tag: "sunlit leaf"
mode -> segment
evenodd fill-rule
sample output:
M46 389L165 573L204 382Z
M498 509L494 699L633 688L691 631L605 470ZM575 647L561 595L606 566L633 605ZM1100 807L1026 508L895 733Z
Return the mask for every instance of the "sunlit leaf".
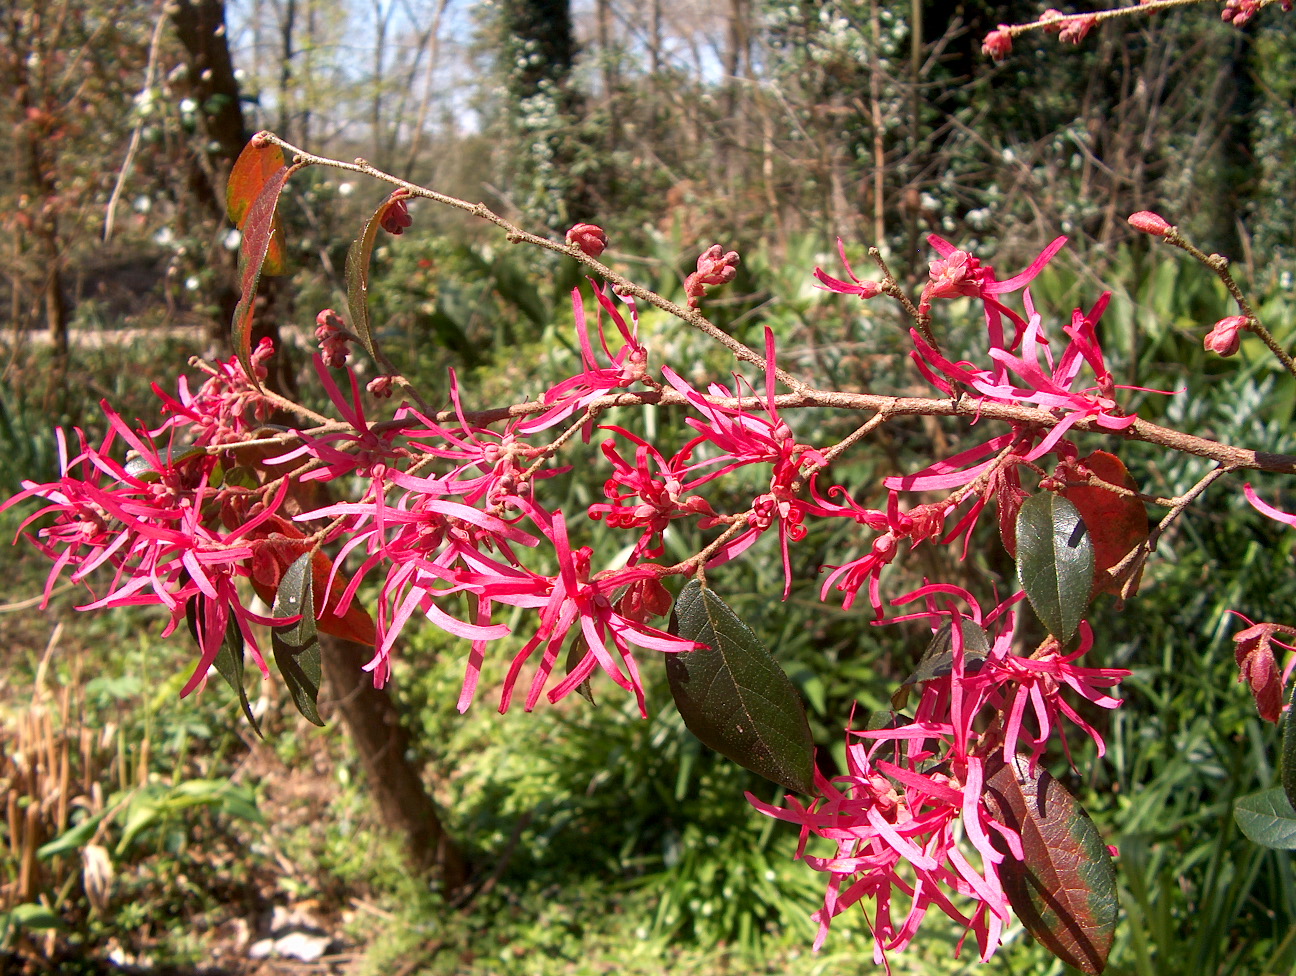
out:
M402 190L397 190L384 201L369 219L360 235L349 248L345 265L345 275L348 305L352 330L360 339L371 357L378 357L367 305L370 260L378 233L389 210L408 199L408 194Z
M1244 834L1255 843L1270 848L1284 850L1296 850L1296 813L1282 786L1238 799L1234 809L1235 820Z
M322 674L321 654L317 634L314 605L314 574L311 570L312 555L307 551L290 565L279 584L272 611L276 618L301 617L293 623L273 626L271 635L274 658L299 711L308 721L320 726L325 725L318 713L317 703Z
M671 692L687 727L706 745L748 769L798 792L809 794L813 791L813 742L803 705L794 687L757 635L714 593L695 580L684 586L672 614L671 631L679 636L705 644L707 649L665 656Z
M1114 938L1118 914L1115 868L1109 852L1092 820L1072 795L1041 767L1031 774L1029 760L1017 756L1012 763L988 764L983 796L992 815L1020 835L1024 857L1020 861L1013 857L1002 838L991 832L992 841L1006 856L998 871L1012 908L1031 935L1067 964L1091 975L1104 971Z
M231 171L226 193L227 213L230 219L240 231L246 233L245 226L253 204L269 181L288 165L283 152L279 146L253 139L242 150ZM274 231L263 263L262 274L277 275L284 273L285 265L282 236L279 232L279 220L277 211L273 221Z
M1075 633L1091 595L1094 577L1094 552L1087 529L1076 507L1068 500L1050 492L1042 492L1024 501L1018 516L1016 531L1018 576L1035 611L1048 630L1061 644L1066 645Z
M1148 537L1149 529L1146 507L1139 499L1116 494L1103 488L1082 485L1065 488L1060 494L1075 505L1089 531L1094 553L1094 595L1100 592L1119 592L1120 587L1113 583L1107 573ZM1105 451L1096 451L1079 462L1106 482L1133 490L1138 486L1119 458Z
M261 190L247 211L243 227L239 266L240 280L240 300L235 310L231 325L233 345L237 356L251 382L260 388L251 363L251 331L257 288L272 240L281 237L276 222L277 202L283 187L292 171L290 167L283 167L266 180Z

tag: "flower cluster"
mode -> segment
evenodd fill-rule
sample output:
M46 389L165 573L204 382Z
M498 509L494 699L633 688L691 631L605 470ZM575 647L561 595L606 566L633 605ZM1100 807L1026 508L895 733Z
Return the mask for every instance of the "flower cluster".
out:
M214 365L199 392L158 393L169 418L155 431L132 429L105 405L109 433L97 447L80 431L55 483L30 483L11 501L42 498L34 541L54 562L45 597L65 570L79 584L104 569L111 580L85 607L154 603L191 624L201 651L186 693L202 683L234 626L264 672L255 627L286 624L251 608L250 589L270 604L289 564L311 552L320 629L372 644L372 680L387 682L404 628L422 619L466 643L460 710L473 703L490 648L509 647L498 707L558 702L602 673L647 710L637 653L688 654L700 645L650 622L671 608L667 577L702 574L738 558L767 536L780 553L786 599L797 575L792 550L816 520L856 527L850 549L825 566L819 595L850 608L865 591L875 622L886 617L882 575L919 545L967 547L983 509L995 505L1006 543L1026 493L1022 479L1058 491L1077 470L1076 425L1120 434L1136 421L1122 407L1096 331L1109 296L1050 329L1027 287L1065 243L1058 237L1020 273L1004 278L973 254L933 235L935 255L915 309L911 361L934 391L932 401L1009 406L1022 417L977 445L884 481L886 499L873 509L831 477L832 460L851 443L820 445L796 435L779 394L778 340L767 327L762 350L746 350L764 378L696 386L668 364L655 364L641 333L637 301L595 281L572 292L577 367L529 399L492 411L471 412L452 371L449 408L436 413L417 401L380 404L405 380L384 373L365 388L347 361L350 335L334 311L319 313L315 370L336 420L303 410L299 429L268 425L273 399L233 360ZM894 716L886 728L848 731L847 774L818 782L818 799L765 810L837 845L833 857L804 859L830 876L819 941L835 914L870 899L878 959L906 944L932 905L967 926L988 958L1010 916L998 865L1020 853L1021 841L988 804L982 787L998 763L1036 763L1073 728L1103 743L1074 700L1109 709L1118 703L1107 691L1127 672L1079 665L1091 642L1086 626L1075 649L1047 641L1028 655L1015 649L1016 594L985 615L969 592L934 583L889 604L926 601L917 618L955 634L949 667L924 677L913 717ZM602 499L573 512L548 498L543 483L570 471L560 457L596 432L607 467ZM967 297L981 306L977 363L954 360L941 349L929 324L936 303ZM660 402L682 410L687 439L674 450L630 420L598 425L610 407ZM684 285L691 307L712 287L734 280L739 256L713 245ZM856 276L838 241L846 278L814 270L819 288L866 301L896 288ZM667 533L692 524L705 542L681 562L666 565ZM586 255L602 254L607 235L582 223L567 241ZM385 203L383 227L396 234L409 225L402 196ZM987 651L971 655L964 646L964 624L985 629ZM258 374L271 350L263 344L247 359ZM328 485L347 488L346 498L328 498Z

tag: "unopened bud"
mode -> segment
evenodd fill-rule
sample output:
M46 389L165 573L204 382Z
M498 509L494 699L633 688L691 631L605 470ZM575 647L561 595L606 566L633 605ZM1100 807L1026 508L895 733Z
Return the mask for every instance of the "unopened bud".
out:
M391 398L393 391L393 378L389 375L384 375L375 378L366 384L367 391L373 396L377 398Z
M736 251L725 252L720 244L714 244L698 257L696 272L688 276L685 281L685 291L690 308L696 308L701 297L706 294L706 287L727 284L735 279L740 258Z
M1240 346L1240 333L1247 325L1247 317L1242 315L1235 315L1219 320L1205 338L1203 344L1205 349L1224 357L1232 356L1237 352Z
M992 31L984 38L981 52L996 61L1003 61L1012 50L1012 35L1001 25L999 29Z
M384 230L395 236L401 235L403 231L412 225L412 218L409 212L406 200L407 193L401 189L394 193L385 206L380 217L380 224Z
M1097 17L1092 14L1067 21L1059 33L1059 40L1065 43L1079 44L1097 23Z
M596 225L585 223L578 223L569 230L566 235L567 244L578 248L590 257L597 257L601 255L608 245L608 239L604 230Z
M1164 237L1172 230L1171 224L1158 214L1148 211L1140 211L1128 216L1128 223L1138 230L1155 236Z

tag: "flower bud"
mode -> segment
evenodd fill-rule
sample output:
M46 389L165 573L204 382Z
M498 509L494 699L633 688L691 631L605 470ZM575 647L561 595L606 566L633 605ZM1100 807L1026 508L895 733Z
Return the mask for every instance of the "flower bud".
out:
M1012 35L1001 25L999 29L992 31L984 38L981 52L996 61L1003 61L1012 50Z
M585 223L577 223L566 233L566 241L568 245L577 247L587 255L596 258L600 256L608 245L608 238L603 229L596 225Z
M384 208L380 220L380 224L384 230L395 236L401 235L403 231L412 225L412 218L409 212L405 191L399 189L392 196Z
M1233 356L1240 348L1240 333L1247 325L1247 317L1242 315L1235 315L1219 320L1204 339L1204 348L1223 357Z
M366 388L369 393L376 398L391 398L393 391L393 378L389 375L383 375L375 378L366 384Z
M1171 231L1172 227L1169 222L1159 215L1150 211L1140 211L1128 216L1128 222L1136 229L1154 236L1164 237Z
M1065 43L1080 44L1097 22L1097 18L1093 14L1067 21L1059 33L1059 40Z
M725 252L720 244L714 244L698 257L696 272L688 276L685 281L685 291L690 308L696 308L701 297L706 294L706 287L725 284L735 280L740 257L736 251Z

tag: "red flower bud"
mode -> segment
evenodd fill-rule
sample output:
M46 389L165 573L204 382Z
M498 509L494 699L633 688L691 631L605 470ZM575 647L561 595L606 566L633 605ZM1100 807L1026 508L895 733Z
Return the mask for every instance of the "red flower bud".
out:
M608 245L608 239L604 230L596 225L585 223L577 223L566 233L566 241L568 245L575 246L591 257L599 257Z
M1247 317L1240 315L1235 315L1219 320L1204 339L1204 348L1208 351L1212 351L1223 357L1233 356L1240 348L1240 333L1247 325Z
M1003 61L1012 50L1012 35L1001 25L999 29L992 31L984 38L981 52L996 61Z
M706 287L725 284L733 281L736 276L740 257L735 251L724 252L720 244L714 244L697 259L697 271L685 279L685 291L690 308L696 308L700 300L706 293Z
M412 218L409 213L405 190L398 190L392 196L383 210L380 219L380 224L384 230L393 235L398 236L412 224Z
M1079 44L1097 23L1097 19L1094 14L1069 20L1059 31L1059 40L1065 43Z
M1149 211L1140 211L1129 216L1128 221L1135 229L1155 236L1164 237L1171 231L1172 227L1164 218L1157 214Z

